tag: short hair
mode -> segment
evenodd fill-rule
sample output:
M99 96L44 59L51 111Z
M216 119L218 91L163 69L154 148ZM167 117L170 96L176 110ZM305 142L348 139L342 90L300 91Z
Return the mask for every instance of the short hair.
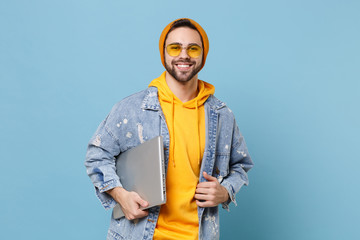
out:
M164 41L164 46L162 47L165 47L165 43L168 35L169 33L177 28L182 27L187 27L191 29L195 30L199 33L201 40L202 46L204 47L203 39L200 33L197 28L196 28L194 24L191 23L189 19L184 18L176 20L171 26L170 29L167 34Z

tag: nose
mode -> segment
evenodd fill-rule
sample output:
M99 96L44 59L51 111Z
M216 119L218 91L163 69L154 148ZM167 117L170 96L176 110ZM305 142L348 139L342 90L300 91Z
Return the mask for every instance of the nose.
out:
M181 51L179 55L180 58L190 58L190 57L187 52L187 48L186 47L182 47Z

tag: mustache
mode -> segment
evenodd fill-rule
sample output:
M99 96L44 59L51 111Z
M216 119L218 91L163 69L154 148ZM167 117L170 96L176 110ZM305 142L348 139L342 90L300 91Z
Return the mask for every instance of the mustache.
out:
M181 59L177 60L172 60L172 64L185 63L191 64L195 64L197 62L193 61L189 60L191 59Z

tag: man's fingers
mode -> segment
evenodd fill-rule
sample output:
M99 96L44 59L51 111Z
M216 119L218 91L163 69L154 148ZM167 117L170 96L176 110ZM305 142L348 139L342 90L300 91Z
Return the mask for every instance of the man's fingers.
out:
M148 211L146 210L144 210L138 209L136 213L136 218L140 218L144 217L148 215Z
M143 208L144 208L148 207L149 203L148 202L144 200L138 195L136 199L135 199L138 204Z
M125 214L126 219L130 220L134 220L137 219L142 218L148 215L148 211L144 211L139 209L134 213Z
M195 193L200 194L207 194L208 192L208 188L196 188Z
M124 211L125 216L128 220L132 220L140 218L142 218L148 215L148 211L146 210L142 210L140 209L138 204L136 202L135 204L137 205L133 207L135 208L125 213Z
M210 195L200 194L195 194L194 197L196 200L204 200L206 201L210 200L214 200L214 196Z
M197 206L205 208L206 207L212 207L217 205L214 204L210 201L206 201L202 202L198 200L196 200L196 202Z
M212 181L213 182L202 182L197 185L197 188L213 188L217 186L217 183Z
M195 191L195 193L200 194L215 194L216 192L215 188L211 188L211 187L208 188L204 187L206 188L202 187L197 187Z
M145 208L149 205L147 201L143 200L136 192L125 192L125 197L123 201L121 203L123 204L120 204L125 216L128 220L132 220L144 217L148 215L148 211L140 209Z
M208 174L204 171L203 174L204 178L208 181L217 181L217 178L214 177Z
M205 196L207 195L204 194L195 194L194 197L196 200L205 200Z
M198 201L196 201L198 206L201 207L211 207L216 206L221 203L227 200L229 196L227 191L225 187L221 186L220 184L216 178L209 175L205 172L203 172L204 178L208 181L199 183L196 188L194 198Z

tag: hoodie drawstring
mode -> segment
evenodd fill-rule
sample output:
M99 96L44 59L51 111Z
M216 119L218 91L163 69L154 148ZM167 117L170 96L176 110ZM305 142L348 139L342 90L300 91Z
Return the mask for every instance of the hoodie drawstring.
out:
M201 134L203 127L199 121L203 121L203 116L198 114L203 114L203 110L200 110L208 97L215 92L215 88L210 84L200 80L198 80L198 95L193 99L184 103L173 94L166 82L166 71L160 77L153 80L148 86L153 86L158 88L158 97L164 113L167 118L168 129L170 136L170 144L169 148L170 154L169 159L172 163L173 167L176 167L176 161L175 157L181 158L183 153L179 153L179 156L175 156L175 138L175 134L182 139L182 134L178 129L176 134L175 131L175 117L185 117L184 121L193 132L191 135L193 139L187 141L191 142L193 151L192 156L193 161L199 165L201 164L201 160L203 146L201 141L203 138ZM194 119L189 118L190 115L186 116L182 115L183 110L181 108L179 113L175 113L175 107L181 107L191 110L189 109L196 111L190 116ZM181 121L183 120L179 119L177 120Z
M176 167L175 160L174 148L175 138L175 127L172 127L171 130L171 134L170 136L174 139L170 139L170 151L172 154L172 158L173 166ZM172 97L171 100L171 105L172 105L171 109L172 113L171 112L172 118L172 126L175 126L175 110L174 101L174 97Z
M196 100L195 108L196 112L196 127L198 139L197 140L197 147L198 155L197 153L198 157L198 164L200 164L201 157L200 146L200 136L201 132L200 134L199 121L199 116L198 105L198 101Z

